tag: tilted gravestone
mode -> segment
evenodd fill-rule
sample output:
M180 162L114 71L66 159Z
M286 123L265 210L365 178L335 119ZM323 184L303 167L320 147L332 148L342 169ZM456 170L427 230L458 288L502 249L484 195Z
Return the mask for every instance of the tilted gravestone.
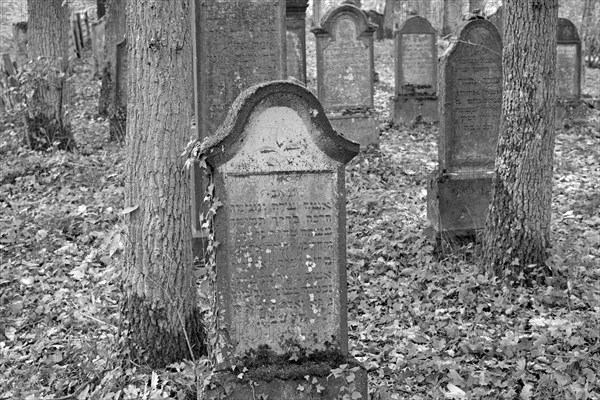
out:
M437 32L425 18L418 16L414 16L405 22L395 36L395 94L392 113L394 122L412 122L418 117L427 122L434 122L438 120L437 87Z
M263 0L259 1L239 0L193 0L192 5L192 30L194 57L195 106L197 136L201 140L214 134L224 120L229 108L238 95L248 87L261 82L287 78L286 63L286 0ZM201 188L205 183L197 165L192 170L192 208L194 247L195 257L200 255L203 239L199 218L202 211L203 197Z
M287 70L288 76L293 78L306 85L306 10L308 6L308 0L286 0L286 16L287 60Z
M557 91L558 97L562 100L579 100L581 93L581 73L582 69L581 58L581 41L576 27L570 20L563 18L559 18L557 32L557 67L556 71Z
M220 243L216 251L215 313L216 367L206 398L220 398L227 391L227 399L308 399L317 394L313 388L321 384L319 398L335 399L344 394L345 379L327 379L334 362L347 363L347 344L345 166L358 152L358 145L345 139L333 130L319 102L307 89L290 82L276 81L254 86L240 94L216 135L203 142L199 150L211 167L216 197L224 204L215 215L215 240ZM366 399L366 371L357 367L354 389ZM325 357L330 360L320 374L316 363L302 355L310 355L314 358ZM269 359L261 375L257 357ZM241 368L232 373L233 365Z
M358 142L362 146L379 143L378 119L374 110L373 93L374 62L373 35L376 27L368 22L366 15L357 7L347 2L333 9L322 18L322 27L313 29L317 42L317 83L318 97L327 112L330 121L335 129L349 139Z
M438 236L453 236L472 235L475 231L484 227L491 194L491 178L494 166L500 121L502 96L502 43L500 35L492 23L484 19L474 19L463 23L453 38L450 46L440 58L438 91L439 101L439 142L438 147L439 169L434 174L428 186L428 217L431 227Z

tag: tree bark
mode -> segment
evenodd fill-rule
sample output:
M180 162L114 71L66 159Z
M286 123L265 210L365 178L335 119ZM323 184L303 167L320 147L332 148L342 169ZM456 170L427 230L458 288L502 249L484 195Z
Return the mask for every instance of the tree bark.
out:
M127 11L128 22L127 35L131 62L128 74L128 100L126 205L134 208L128 215L128 236L125 249L124 312L128 320L130 357L155 369L183 359L192 359L203 352L204 331L197 306L197 295L192 263L189 176L182 153L191 136L191 115L190 104L193 86L190 81L192 62L191 34L189 21L190 0L148 0L143 2L128 2Z
M585 0L583 17L582 20L582 38L584 43L586 62L589 68L600 67L600 5L598 0Z
M69 19L70 13L67 5L63 5L63 0L48 0L43 2L36 0L27 0L29 18L28 23L28 55L34 62L34 67L30 67L34 73L34 78L41 78L36 85L33 96L28 101L28 114L26 118L27 128L26 142L32 149L44 149L50 147L54 142L59 142L59 148L70 149L74 146L73 136L69 125L65 120L63 101L67 92L66 81L60 72L66 72L68 66L69 42ZM36 61L41 57L45 58L41 62Z
M116 62L117 44L124 39L126 28L126 0L106 0L105 29L105 65L102 74L102 84L98 111L100 115L109 117L114 113L115 92ZM111 131L111 139L116 139L112 135Z
M514 283L528 283L542 277L539 273L546 271L545 263L550 240L549 234L551 211L553 156L555 138L554 117L556 98L555 90L556 84L556 37L558 10L558 0L539 0L535 1L505 0L504 7L503 98L500 131L493 181L493 192L483 244L483 264L496 275Z

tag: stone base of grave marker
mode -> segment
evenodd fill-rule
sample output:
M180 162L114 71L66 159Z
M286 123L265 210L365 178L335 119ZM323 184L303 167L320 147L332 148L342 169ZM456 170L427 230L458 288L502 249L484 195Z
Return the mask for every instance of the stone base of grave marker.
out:
M584 105L581 101L577 100L563 100L557 102L555 114L555 129L563 128L566 124L586 117L582 114L584 114Z
M393 122L397 124L398 123L412 124L420 117L423 122L434 123L438 121L438 103L437 99L430 98L426 99L421 99L410 97L397 96L394 100L393 104L392 115Z
M432 236L439 238L474 237L478 231L484 228L487 216L488 207L491 200L492 173L483 172L466 176L440 174L435 171L428 184L427 197L427 215L430 226L429 230Z
M239 372L232 372L226 371L214 373L206 385L203 393L199 394L198 399L220 399L237 400L260 399L293 400L329 399L348 398L357 398L356 392L360 393L362 399L368 399L368 386L367 371L361 367L352 372L353 381L344 376L336 378L332 376L315 377L311 375L310 370L307 370L305 375L298 371L289 371L294 376L302 375L302 378L283 379L279 378L241 379Z
M371 145L379 146L379 119L376 115L370 114L347 114L347 115L328 113L327 116L334 130L341 134L346 138L354 142L359 143L362 150Z

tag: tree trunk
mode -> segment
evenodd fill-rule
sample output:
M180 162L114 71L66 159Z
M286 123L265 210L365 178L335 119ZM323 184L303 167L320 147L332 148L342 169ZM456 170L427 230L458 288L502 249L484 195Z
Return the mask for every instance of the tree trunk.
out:
M26 142L32 149L44 149L50 147L53 143L58 142L59 148L68 149L75 147L70 126L65 120L63 101L67 92L66 81L60 73L66 71L68 66L69 38L69 19L70 13L67 5L63 5L63 0L47 0L43 2L36 0L27 0L29 20L28 25L28 55L35 63L30 67L33 74L31 80L37 80L33 95L28 101L28 109ZM45 58L38 62L39 57Z
M554 124L556 75L556 38L558 11L558 0L538 0L534 2L518 0L504 0L504 34L503 67L504 72L502 113L493 184L493 192L483 245L483 264L498 276L514 283L529 283L544 276L535 274L546 272L545 262L550 239L549 234L551 211L553 156L555 136Z
M102 84L98 111L100 115L107 117L112 116L115 112L114 108L115 96L116 60L117 44L123 40L125 36L126 24L126 0L106 0L105 29L105 65L102 74ZM111 130L111 139L115 139L112 132Z
M584 11L582 21L582 38L584 43L585 53L585 60L589 68L600 68L600 5L598 0L585 0Z
M189 0L148 0L144 2L128 1L127 13L128 19L127 39L131 61L128 76L128 115L126 204L133 209L128 215L128 236L125 249L124 312L128 320L130 357L138 362L157 368L185 359L192 359L203 352L204 331L197 306L197 296L192 261L189 174L184 165L186 160L182 153L191 136L191 115L190 104L193 86L189 80L192 66L191 27L188 21L190 10Z

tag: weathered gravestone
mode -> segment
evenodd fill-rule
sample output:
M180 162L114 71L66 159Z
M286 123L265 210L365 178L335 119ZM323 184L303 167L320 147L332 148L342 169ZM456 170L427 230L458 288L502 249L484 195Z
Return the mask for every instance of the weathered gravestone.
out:
M468 13L470 8L470 0L443 0L442 23L442 36L452 35L462 23L464 15Z
M94 62L94 70L96 75L101 74L104 69L105 62L104 61L105 37L105 22L104 18L101 18L97 21L92 23L91 33L92 45L92 51Z
M306 85L306 10L308 6L308 0L287 0L286 5L286 21L287 53L287 71L289 76Z
M347 2L330 11L322 18L322 27L313 29L317 42L317 81L318 97L325 109L334 128L346 137L365 146L379 143L378 119L373 106L373 92L374 63L373 36L376 27L368 22L365 14L357 7Z
M196 126L199 140L214 134L223 121L231 104L244 89L261 82L287 78L286 65L286 0L263 0L259 1L237 0L193 0L193 33ZM205 184L197 165L192 169L193 221L194 253L197 257L202 250L202 236L199 216L202 212L203 197L201 188Z
M313 19L312 23L313 27L317 27L321 26L322 19L327 13L341 4L347 2L354 5L359 8L361 8L362 4L361 0L313 0Z
M395 34L395 79L396 93L394 98L392 114L394 122L402 122L409 123L419 118L427 122L435 122L438 118L437 89L437 32L425 18L418 16L414 16L403 24L402 28Z
M557 31L556 83L557 105L555 115L555 124L557 128L562 126L565 121L582 113L580 100L581 90L582 58L582 44L576 27L570 20L559 17Z
M442 27L444 4L445 4L444 0L396 0L394 3L394 31L398 30L406 21L416 15L424 18L429 21L436 31L441 32Z
M214 217L215 240L221 243L216 250L215 315L215 373L206 389L205 398L243 399L309 399L313 396L324 399L337 399L345 395L367 399L366 371L356 366L354 386L350 389L344 378L327 378L331 369L348 362L347 344L345 166L358 152L360 146L345 139L333 130L319 102L307 89L290 82L276 81L254 86L240 94L216 135L203 142L199 150L211 167L216 196L223 204Z
M581 75L582 67L581 60L582 56L581 51L581 41L576 27L570 20L563 18L559 18L557 32L557 70L556 68L557 94L561 100L579 100L581 93Z
M491 178L494 166L500 121L502 94L502 43L500 35L492 23L484 19L474 19L463 23L453 38L450 46L440 59L438 92L440 125L438 150L439 166L428 186L428 217L431 227L438 237L470 236L477 230L484 227L491 194Z
M127 83L128 55L127 40L123 39L116 45L116 66L114 111L111 114L111 122L110 126L111 132L111 137L118 138L123 141L126 136L127 101L127 94L128 88Z
M503 8L501 5L495 12L487 17L487 19L495 25L501 36L503 36L503 28L504 24L503 15Z

